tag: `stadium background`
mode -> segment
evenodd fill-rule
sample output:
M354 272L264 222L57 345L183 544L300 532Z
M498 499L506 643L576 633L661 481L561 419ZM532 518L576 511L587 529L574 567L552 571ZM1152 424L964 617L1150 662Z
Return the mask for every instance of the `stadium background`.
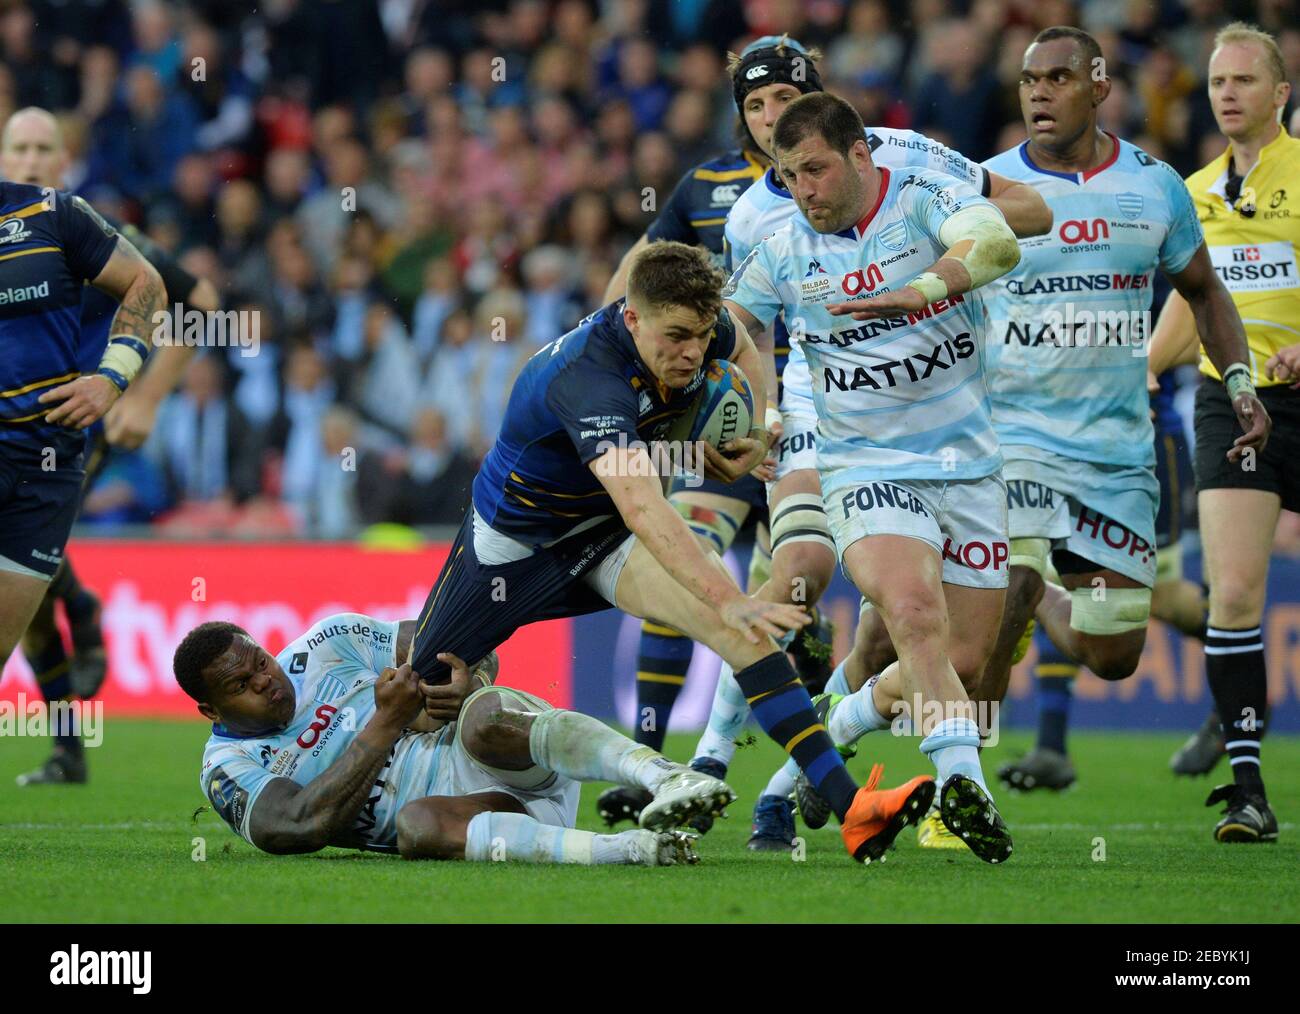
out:
M297 0L192 2L50 0L0 3L0 119L30 103L58 112L73 158L66 185L102 210L135 223L221 291L226 308L258 312L259 352L212 348L194 361L140 453L117 453L89 497L70 555L81 577L103 597L111 676L102 696L110 715L193 713L169 676L172 649L195 622L233 618L275 650L319 616L349 608L393 619L418 612L467 499L469 480L497 430L512 377L527 357L594 307L621 254L645 229L685 168L734 143L735 118L722 56L756 35L784 31L824 50L823 78L871 123L921 130L980 160L1023 140L1015 84L1021 53L1036 30L1049 24L1078 23L1098 35L1114 85L1101 122L1186 174L1222 151L1203 85L1210 40L1219 25L1244 16L1278 35L1292 84L1300 87L1300 9L1294 0L1085 0L804 0L561 0ZM502 652L506 681L591 713L630 721L638 623L613 612L524 630ZM1077 724L1176 730L1198 725L1208 704L1200 646L1158 629L1135 676L1122 684L1079 681ZM1300 519L1287 515L1279 532L1264 625L1276 729L1300 731ZM701 648L672 722L675 730L699 726L707 712L717 660ZM857 601L840 577L826 600L840 627L837 656L845 650ZM37 696L26 663L16 653L0 678L0 699ZM1033 717L1025 665L1012 683L1010 718L1016 725ZM394 525L419 527L424 549L393 550ZM1180 404L1187 410L1194 371L1184 371Z

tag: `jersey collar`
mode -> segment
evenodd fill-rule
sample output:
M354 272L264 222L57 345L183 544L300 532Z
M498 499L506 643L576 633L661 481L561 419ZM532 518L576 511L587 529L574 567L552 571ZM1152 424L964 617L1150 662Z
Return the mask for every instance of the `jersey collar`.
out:
M786 188L777 179L774 166L768 168L763 177L764 182L769 192L785 200L793 200L792 196Z
M258 733L244 734L239 734L231 731L219 723L213 723L212 728L212 735L221 738L235 740L260 739L281 734L287 726L277 729L269 729Z
M1107 131L1102 131L1113 141L1113 149L1111 155L1101 164L1085 172L1069 173L1051 170L1041 167L1032 161L1028 152L1029 141L1023 142L1019 149L1020 156L1025 165L1035 172L1046 175L1067 180L1081 185L1112 166L1117 162L1120 152L1121 143L1117 136Z

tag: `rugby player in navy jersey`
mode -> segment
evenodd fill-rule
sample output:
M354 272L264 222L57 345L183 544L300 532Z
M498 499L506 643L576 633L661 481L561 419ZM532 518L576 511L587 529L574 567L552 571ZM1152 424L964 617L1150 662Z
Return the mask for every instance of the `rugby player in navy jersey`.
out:
M84 200L47 187L0 181L0 384L0 659L7 659L33 617L63 557L64 547L79 504L84 470L85 428L101 419L143 366L155 324L154 315L165 308L166 291L158 272ZM79 366L83 288L87 280L121 303L114 315L104 351L93 372L83 374Z
M46 702L93 697L108 672L97 597L81 584L66 555L20 643ZM83 496L107 460L109 445L138 448L149 435L160 401L172 390L195 349L178 343L155 351L144 374L113 405L105 419L88 430ZM11 115L0 134L0 175L13 182L61 189L69 158L57 120L46 110L30 106ZM194 277L134 227L111 222L158 271L166 287L168 309L180 304L205 312L218 310L218 297L211 283ZM93 373L107 345L110 325L118 305L108 293L84 286L78 364L82 373ZM87 776L85 759L76 730L52 727L55 750L40 768L17 776L19 785L83 783ZM63 601L74 651L70 659L55 621L54 601Z
M763 110L772 121L787 102L801 94L823 88L815 64L821 53L772 35L754 41L745 52L773 50L772 72L735 89L738 113L737 132L740 146L692 167L683 175L655 220L624 256L605 290L606 305L625 296L628 271L635 256L653 240L674 240L706 249L716 267L728 270L724 231L730 209L751 184L762 177L770 161L750 127L751 115L739 110L749 91L768 84ZM770 578L771 553L765 480L774 478L775 458L771 456L757 472L730 483L706 479L688 484L677 479L669 491L669 501L699 538L705 539L720 556L736 542L751 544L747 588L760 589ZM694 642L676 630L648 620L643 622L636 672L636 741L661 751L674 705L685 683L694 652ZM829 643L832 632L827 622L814 611L814 622L789 646L803 682L817 693L829 673ZM611 826L626 818L635 822L650 797L644 790L617 786L600 794L597 811ZM774 333L778 379L788 350L787 332L781 327ZM691 762L694 768L725 779L725 767L704 756ZM806 56L806 72L795 81L793 56ZM710 819L704 816L693 825L707 831ZM774 49L784 47L779 58Z
M934 793L933 779L919 778L895 790L858 789L812 708L811 699L774 638L808 623L802 608L744 596L716 555L700 543L668 501L646 444L663 438L672 422L689 409L709 360L733 360L750 378L757 406L765 404L762 367L748 334L721 307L724 278L700 249L675 242L652 243L635 257L629 273L626 299L602 308L534 355L514 383L501 432L475 480L471 508L417 622L410 660L415 672L433 684L448 678L442 654L481 659L524 624L617 606L632 615L651 618L709 646L730 663L759 723L797 762L839 819L846 847L856 859L877 859L905 825L923 813ZM722 781L680 765L640 815L640 826L658 831L722 809L735 795ZM720 449L703 447L705 473L729 482L748 474L767 453L770 435L758 428Z

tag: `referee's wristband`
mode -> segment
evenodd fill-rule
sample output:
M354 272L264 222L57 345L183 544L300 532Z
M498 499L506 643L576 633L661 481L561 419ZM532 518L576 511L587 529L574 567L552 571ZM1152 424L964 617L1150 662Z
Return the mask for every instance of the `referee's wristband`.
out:
M1223 382L1232 401L1243 394L1256 395L1256 389L1251 376L1250 368L1243 363L1234 363L1225 370L1223 376Z

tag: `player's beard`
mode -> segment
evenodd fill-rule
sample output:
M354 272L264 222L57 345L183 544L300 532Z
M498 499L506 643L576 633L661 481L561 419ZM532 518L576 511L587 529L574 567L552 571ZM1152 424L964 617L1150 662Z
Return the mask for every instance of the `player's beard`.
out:
M865 211L859 212L859 208L865 203L866 186L851 166L850 171L843 185L835 194L835 200L827 207L830 214L825 220L828 224L822 231L828 235L854 226Z

